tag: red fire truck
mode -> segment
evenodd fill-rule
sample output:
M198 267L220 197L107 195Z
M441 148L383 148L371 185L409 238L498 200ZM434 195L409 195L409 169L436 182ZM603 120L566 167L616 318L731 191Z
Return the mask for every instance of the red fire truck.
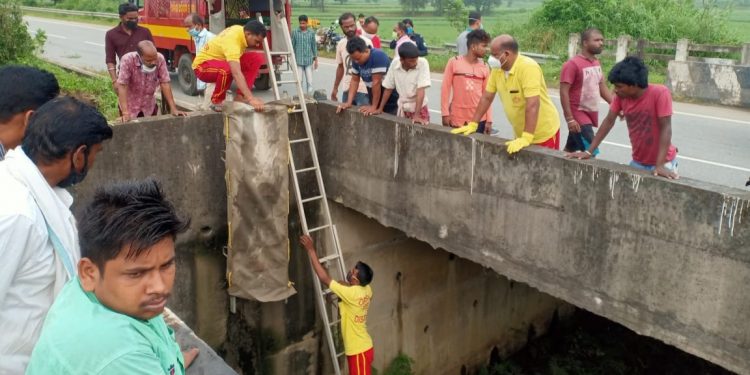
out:
M271 24L271 9L286 15L286 24L290 26L291 8L291 0L138 0L140 20L139 25L148 28L151 32L158 50L164 55L170 68L177 70L180 88L188 95L197 95L196 78L191 66L196 53L194 43L183 24L184 19L194 11L207 21L209 30L217 34L227 27L234 25L243 25L251 19L256 19L259 13L262 17L264 22L269 29L269 46L273 46L271 35L274 28ZM265 90L270 88L269 68L264 64L255 83L255 88ZM280 56L274 56L273 63L277 65L282 63ZM263 53L262 46L255 46L259 53Z

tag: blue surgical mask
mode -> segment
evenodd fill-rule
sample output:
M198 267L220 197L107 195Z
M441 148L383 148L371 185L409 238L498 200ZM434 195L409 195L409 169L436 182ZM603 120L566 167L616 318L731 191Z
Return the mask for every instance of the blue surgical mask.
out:
M412 33L413 35L413 28L411 27L407 27L407 34L411 35Z
M192 37L197 38L199 36L200 32L197 28L193 28L189 30L188 31L188 32Z

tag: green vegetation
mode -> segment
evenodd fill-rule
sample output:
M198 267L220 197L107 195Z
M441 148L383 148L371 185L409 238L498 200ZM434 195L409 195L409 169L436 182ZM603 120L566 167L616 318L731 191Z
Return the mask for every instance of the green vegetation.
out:
M414 373L411 367L414 362L413 359L402 353L395 357L384 371L384 375L413 375Z
M11 63L18 60L32 56L43 46L46 39L44 32L37 32L34 38L28 33L27 24L23 21L21 11L16 1L11 0L7 2L0 3L0 65Z
M28 6L49 7L53 7L63 9L101 12L108 13L117 13L119 5L126 0L22 0L22 5Z
M108 120L115 120L119 115L117 97L112 88L111 80L103 76L99 77L90 77L66 70L56 65L33 56L18 61L15 63L26 65L34 66L40 69L47 70L55 75L60 85L62 94L73 96L86 101L96 106Z

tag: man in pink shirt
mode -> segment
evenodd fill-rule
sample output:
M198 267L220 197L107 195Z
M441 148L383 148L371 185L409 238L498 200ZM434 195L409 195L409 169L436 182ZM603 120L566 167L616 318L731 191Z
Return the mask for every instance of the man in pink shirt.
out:
M490 75L490 70L483 60L487 47L490 42L490 35L484 30L478 29L472 31L466 36L467 52L464 56L458 56L449 60L444 71L441 93L441 106L442 122L444 126L461 127L470 122L487 85ZM492 116L490 107L479 123L477 132L489 134L492 126Z
M140 41L137 46L137 51L124 54L120 61L120 68L117 80L119 102L123 123L138 117L146 117L158 114L158 108L156 104L155 92L157 87L161 88L163 100L167 101L172 115L184 117L185 113L178 110L172 94L169 75L164 57L158 52L152 41Z
M585 151L579 151L568 156L585 160L591 157L593 152L602 142L614 125L617 118L621 111L626 119L632 150L632 159L630 166L651 172L655 175L673 179L679 178L677 173L676 148L671 142L672 134L671 118L672 112L672 99L669 91L664 85L648 84L648 70L644 63L636 57L627 57L612 68L607 79L614 84L616 96L611 103L609 112L591 144Z
M596 56L602 53L605 38L600 30L590 27L581 34L581 53L568 60L563 66L560 77L560 93L562 109L569 129L568 138L564 150L570 152L586 150L593 140L594 134L593 128L598 126L598 105L600 96L608 103L612 103L612 95L603 79L603 75L600 63Z

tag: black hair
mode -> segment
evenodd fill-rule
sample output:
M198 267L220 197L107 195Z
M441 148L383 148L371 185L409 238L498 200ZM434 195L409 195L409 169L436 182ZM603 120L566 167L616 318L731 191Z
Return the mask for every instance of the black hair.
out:
M502 50L508 50L514 53L518 53L519 49L519 46L517 40L513 37L511 36L508 41L506 41L500 44L501 51Z
M408 18L406 18L401 21L403 24L408 25L412 27L414 27L414 24L412 20Z
M204 26L205 24L205 20L197 13L192 13L190 14L192 21L192 23L195 25L199 25Z
M361 12L358 16L358 18L365 18L366 16L362 13Z
M300 22L304 22L302 21L307 22L308 20L308 16L306 15L301 15L298 17L298 21Z
M350 19L350 18L356 21L356 19L353 13L349 12L345 12L339 17L338 22L340 26L342 25L344 20Z
M401 30L405 33L407 32L407 26L402 22L398 22L396 25L397 28Z
M20 113L31 110L35 110L45 103L59 95L60 89L58 82L54 75L47 71L28 66L14 65L7 65L0 68L0 123L7 122L14 116Z
M375 23L379 26L379 20L374 16L370 16L366 18L364 22L365 24L366 25L374 22Z
M398 53L399 57L403 59L419 57L419 51L417 47L414 43L403 43L398 49Z
M348 40L346 45L346 49L349 54L353 54L354 52L358 52L363 53L369 50L369 46L366 43L362 38L353 38Z
M254 35L262 37L266 37L267 30L264 24L257 20L249 20L244 26L244 31L248 32Z
M597 28L588 28L581 33L581 43L582 43L589 39L593 34L597 33L601 35L603 35L603 33Z
M128 2L129 3L124 3L120 4L118 9L119 15L121 17L125 15L130 12L135 12L139 11L137 6L133 4Z
M477 11L470 11L468 15L468 24L471 26L481 21L481 13Z
M470 49L472 45L481 43L485 43L489 44L491 40L490 34L485 31L481 29L477 29L472 31L468 33L466 38L467 42L467 47Z
M105 118L96 108L73 97L64 96L52 99L37 109L31 117L21 146L29 158L36 163L43 162L51 162L65 157L65 155L83 145L87 146L86 155L92 146L101 143L105 140L112 138L113 133Z
M172 203L166 199L158 181L152 178L139 181L121 182L98 188L92 200L84 209L78 222L78 227L81 256L90 259L103 274L106 262L116 258L122 251L126 251L125 255L126 259L136 258L167 237L174 238L188 228L189 220L179 217Z
M637 86L643 89L648 88L648 68L640 58L633 56L629 56L615 65L609 73L608 76L608 81L613 84L618 83L633 86Z
M359 280L359 286L366 286L371 283L374 275L373 271L370 266L365 263L358 261L355 267L358 271L357 279Z

